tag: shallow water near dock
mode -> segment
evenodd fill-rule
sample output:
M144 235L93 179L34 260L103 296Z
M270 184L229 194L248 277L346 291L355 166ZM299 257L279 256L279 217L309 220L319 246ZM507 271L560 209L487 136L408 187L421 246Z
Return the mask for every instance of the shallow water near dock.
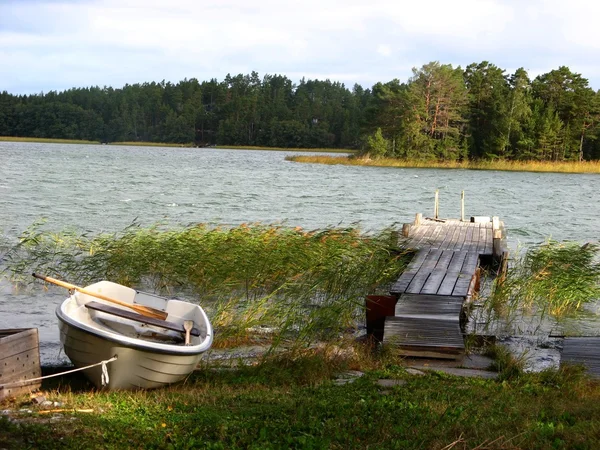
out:
M548 238L581 242L598 241L600 176L592 174L564 174L428 169L408 169L301 164L285 161L285 156L296 152L113 146L0 142L0 243L14 244L25 229L41 218L46 218L44 229L60 231L67 228L92 234L120 231L135 221L144 226L160 223L176 226L201 222L228 225L257 222L276 223L312 229L334 226L358 226L364 232L374 231L413 220L416 212L432 215L434 191L440 189L440 217L460 217L460 192L465 191L467 216L499 216L506 226L509 246L513 249L542 243ZM43 363L54 364L67 361L61 353L54 309L65 298L65 292L57 288L15 291L7 281L0 281L0 328L38 327ZM588 334L598 331L598 308L595 304L581 327Z

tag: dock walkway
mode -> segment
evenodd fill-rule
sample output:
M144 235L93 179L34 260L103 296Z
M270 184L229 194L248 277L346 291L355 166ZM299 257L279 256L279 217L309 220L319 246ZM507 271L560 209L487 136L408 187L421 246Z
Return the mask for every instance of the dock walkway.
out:
M458 220L423 219L419 213L413 224L405 224L403 230L408 246L417 251L412 261L391 288L390 295L396 300L394 315L386 316L383 332L383 342L395 346L404 355L455 359L464 354L463 326L464 318L463 307L479 289L480 266L500 259L503 250L502 239L502 223L496 218L472 218L470 222Z

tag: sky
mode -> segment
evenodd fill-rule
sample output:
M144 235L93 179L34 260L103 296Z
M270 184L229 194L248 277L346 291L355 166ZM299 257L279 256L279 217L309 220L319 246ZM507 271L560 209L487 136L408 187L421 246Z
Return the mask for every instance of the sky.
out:
M523 66L532 78L564 65L588 79L592 88L600 90L600 1L589 0L259 0L0 0L0 90L15 94L29 94L93 86L120 88L124 85L164 80L176 83L184 79L221 80L228 74L282 74L296 83L302 78L338 81L351 88L356 82L365 88L395 79L405 82L412 76L412 70L432 61L463 67L486 60L510 73Z

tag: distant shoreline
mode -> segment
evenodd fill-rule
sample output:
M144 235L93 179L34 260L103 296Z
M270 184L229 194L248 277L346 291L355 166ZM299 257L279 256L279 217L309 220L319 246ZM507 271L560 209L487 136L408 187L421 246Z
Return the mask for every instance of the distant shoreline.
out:
M330 148L293 148L273 147L251 146L216 146L200 147L190 143L186 144L127 141L123 142L112 142L104 144L99 141L76 140L47 138L0 136L0 141L13 142L22 142L39 143L99 145L120 146L164 147L179 148L194 148L203 149L207 148L216 149L249 150L276 151L311 152L316 153L333 153L352 154L356 152L355 150Z
M303 163L311 163L333 165L343 165L377 167L436 169L451 169L501 171L537 172L556 173L600 173L600 161L564 161L560 162L544 161L509 161L505 160L485 161L468 161L462 162L446 161L407 160L392 158L384 158L378 159L323 156L309 156L303 155L287 157L286 160Z

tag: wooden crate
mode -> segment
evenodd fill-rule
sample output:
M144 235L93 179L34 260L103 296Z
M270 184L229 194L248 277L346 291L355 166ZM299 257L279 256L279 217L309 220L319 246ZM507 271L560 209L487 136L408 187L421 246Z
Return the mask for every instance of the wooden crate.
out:
M36 381L28 383L21 383L24 381L40 377L41 373L39 347L39 340L37 327L28 329L8 329L0 330L0 400L11 397L34 391L41 386L41 381ZM10 383L21 382L17 384Z

